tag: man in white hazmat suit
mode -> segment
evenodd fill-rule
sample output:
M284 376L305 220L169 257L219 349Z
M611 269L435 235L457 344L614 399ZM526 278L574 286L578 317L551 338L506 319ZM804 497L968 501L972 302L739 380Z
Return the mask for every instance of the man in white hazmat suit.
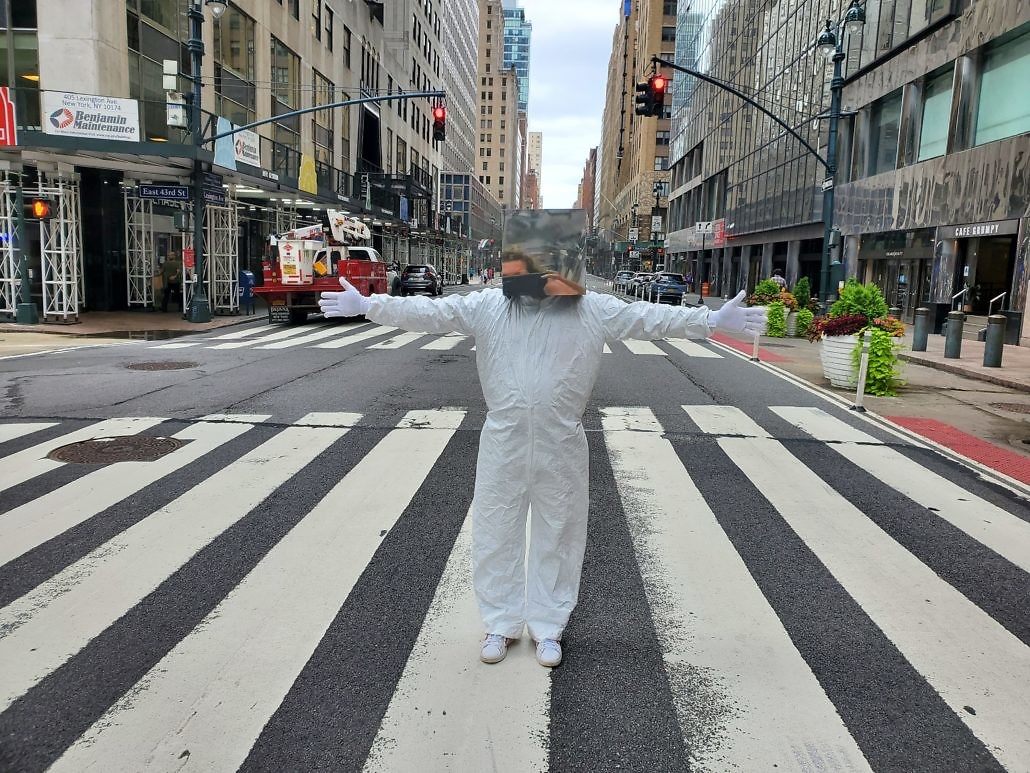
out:
M626 303L611 295L585 292L583 264L566 250L558 250L561 272L545 271L557 260L513 250L502 254L502 287L434 300L421 297L363 296L342 278L343 293L323 293L319 304L327 317L363 315L373 322L419 332L442 334L454 332L475 337L478 370L488 412L480 440L473 505L473 582L486 633L481 645L481 659L488 664L503 661L509 643L522 635L525 626L536 643L538 663L551 668L562 662L560 639L576 603L587 536L588 504L588 447L581 420L600 368L604 342L632 338L649 340L667 337L705 338L715 329L759 333L765 329L765 309L742 307L744 292L719 309L663 306L646 302ZM531 517L527 565L526 518Z

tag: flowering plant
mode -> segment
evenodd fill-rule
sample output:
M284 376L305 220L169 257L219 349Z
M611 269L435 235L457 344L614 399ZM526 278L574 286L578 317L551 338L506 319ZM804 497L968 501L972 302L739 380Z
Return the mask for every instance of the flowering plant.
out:
M809 340L813 342L820 340L824 336L844 336L857 334L867 326L868 318L861 314L851 314L836 316L828 316L817 318L809 325L806 335Z

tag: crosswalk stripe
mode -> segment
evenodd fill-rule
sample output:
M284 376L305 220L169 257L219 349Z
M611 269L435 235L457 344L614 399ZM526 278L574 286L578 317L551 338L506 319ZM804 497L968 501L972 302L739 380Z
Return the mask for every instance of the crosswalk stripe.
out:
M310 328L298 325L298 326L283 328L261 336L242 341L232 341L225 343L215 345L207 348L218 350L227 350L254 346L284 339L312 332ZM326 326L320 326L319 329L321 329Z
M348 346L389 333L397 329L397 328L389 326L380 326L367 330L314 345L314 348L336 349Z
M153 349L164 350L189 348L199 346L204 342L198 341L194 341L192 342L179 342L157 345L153 347Z
M254 335L256 333L263 331L267 331L271 328L267 326L256 326L216 336L210 340L236 340ZM281 325L274 329L285 329Z
M368 347L370 349L398 349L410 343L412 343L425 337L426 333L412 332L405 332L388 340L374 344Z
M402 773L423 768L426 760L446 760L449 770L464 771L506 770L517 771L546 770L550 683L548 672L536 663L533 643L528 639L512 645L502 667L492 667L476 663L478 642L483 634L468 568L471 562L471 514L459 533L420 632L364 765L366 773Z
M722 355L695 342L685 339L668 338L664 341L690 357L701 358L722 358Z
M301 419L294 423L298 426L319 426L342 427L353 427L357 425L361 418L361 414L355 413L333 412L311 412Z
M203 416L200 420L210 422L238 423L249 424L260 424L272 418L270 414L235 414L215 413Z
M345 335L357 330L366 328L372 323L365 323L357 325L345 327L333 325L314 331L306 335L257 346L258 349L282 349L294 347L337 335Z
M73 655L149 593L225 529L230 527L349 430L342 428L289 427L219 471L172 502L142 520L1 610L0 629L5 635L0 640L0 711Z
M606 342L603 346L603 354L612 354L613 352L609 345Z
M652 342L643 340L626 339L621 342L633 355L656 355L667 356L665 352Z
M934 513L1025 571L1030 572L1030 524L926 468L894 449L885 447L873 437L856 429L816 408L806 407L772 407L772 411L822 442L829 448L878 479Z
M1030 696L1024 688L1030 679L1030 648L913 556L775 440L763 436L765 432L739 409L708 406L683 406L701 431L720 436L717 444L771 504L852 597L969 728L1005 766L1017 770L1030 756L1030 734L1026 733L1025 717L1030 716Z
M3 463L0 467L0 491L63 466L64 463L47 458L48 454L58 448L74 443L93 439L130 434L136 434L163 422L164 418L144 417L131 417L105 420L71 432L15 453L3 458Z
M58 422L40 422L34 423L0 424L0 443L2 443L55 426Z
M181 768L183 749L189 749L189 766L207 770L235 770L241 765L267 721L284 698L380 544L431 471L455 430L398 428L387 435L255 567L210 614L80 738L51 768L53 772L111 768L112 763L125 770ZM402 458L404 475L393 474Z
M0 567L171 473L181 468L250 429L253 425L200 423L186 428L172 437L190 442L170 454L151 462L121 462L108 465L4 514L0 521Z
M426 350L451 350L457 346L469 337L458 334L449 334L440 337L422 346L421 349Z
M699 768L753 770L775 763L785 769L869 770L869 765L823 689L791 639L683 465L652 411L645 408L608 408L601 411L605 439L640 565L652 567L644 576L645 589L659 630L690 632L661 637L664 660L673 684L684 671L709 671L718 682L719 702L735 708L725 719L718 745L697 744L697 738L686 739ZM685 733L696 731L710 714L709 694L703 692L674 696L677 713Z

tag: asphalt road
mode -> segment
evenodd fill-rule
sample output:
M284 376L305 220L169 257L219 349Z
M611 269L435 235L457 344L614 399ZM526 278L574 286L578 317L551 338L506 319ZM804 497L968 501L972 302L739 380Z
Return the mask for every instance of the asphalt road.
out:
M538 666L525 639L494 667L477 662L480 627L471 598L468 525L478 436L485 412L469 338L408 335L365 323L313 320L302 329L256 323L168 341L129 343L0 362L0 770L185 770L920 771L1025 770L1030 759L1030 517L1026 499L715 343L612 343L584 420L591 451L591 520L580 602L565 636L565 663L551 672ZM155 461L85 464L50 461L48 452L75 439L133 434L185 440L183 447ZM148 363L181 363L177 369L150 370Z

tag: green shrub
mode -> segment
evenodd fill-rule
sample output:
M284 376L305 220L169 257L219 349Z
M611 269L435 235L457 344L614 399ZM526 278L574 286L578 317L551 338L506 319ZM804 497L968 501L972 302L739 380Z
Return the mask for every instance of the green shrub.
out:
M905 384L900 378L900 372L897 367L898 363L897 349L901 348L897 338L881 328L871 326L865 329L871 331L870 346L865 386L865 393L880 396L895 396L897 388ZM860 365L862 349L862 337L852 353L852 359L857 371Z
M796 333L798 337L802 337L806 335L814 318L813 312L806 308L802 307L802 309L798 312Z
M798 307L803 309L808 307L809 301L811 297L811 289L808 277L801 277L798 281L793 290L793 294L797 300Z
M828 316L833 317L852 315L862 315L871 320L880 317L886 317L888 312L888 306L879 288L874 284L862 284L851 278L841 291L838 300L831 306Z
M749 305L767 305L778 299L782 290L779 285L771 279L766 279L757 283L755 290L748 300Z
M776 301L768 304L767 321L767 328L766 335L772 337L784 337L786 332L786 319L785 304L781 301Z

